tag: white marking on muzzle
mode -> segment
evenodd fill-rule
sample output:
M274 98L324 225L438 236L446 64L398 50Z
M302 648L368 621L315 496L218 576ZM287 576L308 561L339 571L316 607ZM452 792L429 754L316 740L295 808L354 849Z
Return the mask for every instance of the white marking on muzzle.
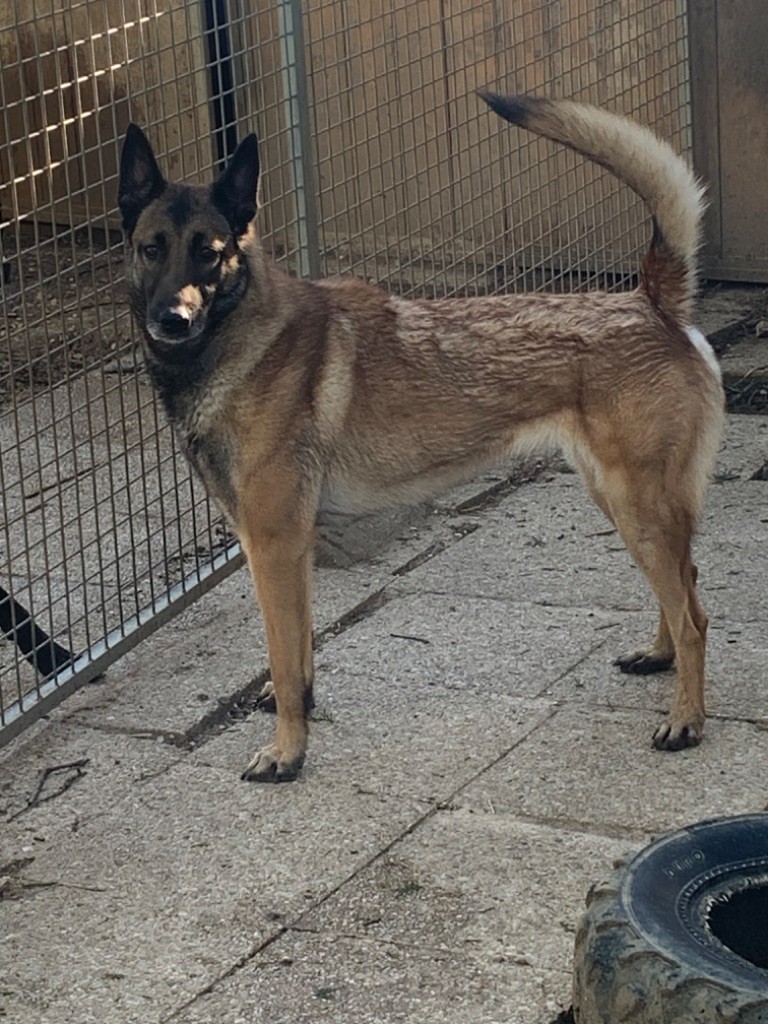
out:
M191 321L202 306L202 296L199 288L189 285L182 288L175 297L176 305L172 306L169 311L177 314Z
M179 317L187 322L188 328L185 333L177 337L164 332L161 322L153 319L147 323L147 329L151 337L157 341L162 341L168 344L183 343L197 337L205 327L205 317L199 315L203 305L203 299L200 289L192 285L188 285L181 288L174 298L173 304L169 305L166 312Z

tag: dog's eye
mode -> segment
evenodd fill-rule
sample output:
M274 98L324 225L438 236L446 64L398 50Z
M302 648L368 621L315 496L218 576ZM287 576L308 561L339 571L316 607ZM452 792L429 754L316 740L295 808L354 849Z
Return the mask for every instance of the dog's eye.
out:
M210 264L218 263L221 256L220 252L206 245L199 250L199 257L202 262Z
M159 246L150 244L142 247L142 253L145 259L151 262L158 260L160 253Z

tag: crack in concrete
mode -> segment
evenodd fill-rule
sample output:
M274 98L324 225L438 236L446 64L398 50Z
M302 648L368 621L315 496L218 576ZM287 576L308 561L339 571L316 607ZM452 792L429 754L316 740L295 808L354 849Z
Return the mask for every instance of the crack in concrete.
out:
M608 637L606 636L590 647L588 650L569 666L565 669L553 680L545 685L536 695L537 699L548 695L549 690L586 661L606 644Z
M394 838L352 870L349 874L297 915L280 926L275 933L262 941L240 957L225 971L196 994L160 1020L160 1024L168 1024L193 1005L199 999L213 992L215 988L235 974L291 931L301 932L301 922L323 906L351 882L389 854L403 840L412 834L426 822L440 813L465 790L503 760L552 718L557 711L552 711L523 732L503 751L474 773L469 779L457 786L445 800L435 803L408 825Z
M80 709L69 715L63 720L67 723L76 723L78 727L89 729L94 732L125 736L130 738L147 740L156 742L160 740L165 744L181 750L190 750L190 740L188 734L171 730L156 728L144 728L116 725L105 723L90 722L79 717L87 709Z
M652 605L633 606L610 604L577 604L572 601L527 600L511 595L480 593L453 587L450 591L436 588L425 588L411 589L400 584L394 592L394 596L401 597L426 596L465 599L492 602L513 606L551 608L558 610L571 610L600 613L638 614L650 613L654 610ZM759 618L754 622L763 622ZM532 572L525 575L534 575Z

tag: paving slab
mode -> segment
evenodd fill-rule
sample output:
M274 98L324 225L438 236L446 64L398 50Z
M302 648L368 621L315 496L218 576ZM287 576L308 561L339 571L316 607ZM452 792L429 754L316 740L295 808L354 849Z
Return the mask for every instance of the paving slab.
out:
M765 766L768 762L768 731L750 722L713 720L708 723L706 740L700 746L675 753L654 751L649 740L660 716L646 711L611 710L603 707L579 708L568 705L560 709L548 722L545 732L535 733L465 789L456 802L459 807L492 808L497 812L541 823L554 823L584 831L648 841L651 837L705 818L766 810L768 802Z
M15 765L2 765L19 779L11 807L19 810L46 758L63 758L65 748L90 759L85 776L60 796L13 819L4 835L3 856L21 890L3 904L0 954L7 965L3 983L7 1015L19 1023L82 1024L110 1021L147 1022L160 1020L280 931L284 923L323 899L484 768L488 760L499 757L550 714L546 705L502 700L497 721L477 713L472 696L455 697L449 704L420 687L408 689L393 708L387 700L360 702L358 721L333 733L335 722L315 723L313 768L294 786L268 787L241 784L238 775L256 731L239 724L191 755L155 742L62 723L59 744L43 751L33 743ZM78 975L74 979L67 956L78 948ZM437 730L425 732L424 721L436 723Z
M624 675L611 664L615 657L638 648L653 637L651 618L625 615L623 622L611 630L606 644L540 695L577 705L596 704L608 708L666 712L671 705L676 679L674 669L647 676ZM761 728L768 726L768 687L765 682L768 663L768 623L764 620L740 623L721 615L711 622L708 632L706 681L706 703L709 718L731 718L754 722Z
M280 931L282 917L295 914L345 880L371 851L387 845L412 822L412 801L382 801L381 796L343 789L314 805L314 815L300 786L266 791L241 787L233 797L234 780L227 771L187 764L145 784L128 800L116 800L100 815L98 833L79 828L73 836L60 835L55 845L47 839L22 881L55 881L28 898L9 900L3 910L4 998L7 1016L21 1024L37 1020L73 1024L108 1021L154 1022L221 976L266 939ZM74 977L68 958L77 949L78 970Z
M559 1014L563 1001L569 1001L570 976L564 972L533 971L530 967L486 959L464 949L441 953L422 945L407 947L329 934L302 933L285 936L210 993L202 995L193 1005L167 1018L168 1024L206 1024L224 1019L229 1024L287 1021L297 1024L453 1024L464 1020L479 1024L545 1024Z
M317 687L320 698L333 708L346 700L349 680L359 678L373 683L372 700L379 685L384 687L390 701L398 700L403 689L421 682L444 693L476 691L483 700L501 694L535 697L594 650L606 644L614 617L584 609L544 608L499 599L431 594L394 594L384 607L343 635L317 658ZM367 700L365 684L361 699Z
M735 475L742 479L748 479L762 464L768 451L768 415L729 415L726 419L723 442L718 454L715 475L715 483L724 476L729 477Z
M552 714L552 703L499 696L493 714L478 704L475 694L456 694L447 699L445 693L417 686L393 695L359 692L356 701L322 702L310 722L310 749L298 788L312 784L320 794L339 785L354 795L390 798L419 814L447 797L450 793L520 741L531 730L539 727ZM228 773L234 785L253 752L270 741L274 727L274 716L255 714L192 752L191 763L220 768ZM263 787L252 786L258 793Z
M265 1020L550 1024L569 1003L571 934L589 884L604 876L614 858L668 829L710 816L760 810L768 805L764 768L768 760L764 571L767 483L748 479L764 460L768 420L731 417L696 551L711 619L710 721L701 747L672 755L651 750L650 735L669 704L674 674L639 680L623 676L610 665L616 653L643 642L655 627L655 605L640 575L572 474L553 470L516 491L468 488L418 521L406 517L380 526L383 548L366 552L361 523L344 552L346 569L323 567L318 576L317 700L306 767L299 783L270 788L239 782L239 769L271 735L275 719L258 713L198 732L193 750L186 741L201 721L267 663L247 574L236 575L110 670L105 683L89 687L0 753L0 973L0 1006L15 1024L235 1024ZM89 758L81 773L63 770L46 780L39 805L25 809L44 768Z
M566 972L570 969L576 927L591 879L609 876L615 861L633 852L636 847L631 841L521 822L496 810L491 803L481 809L471 803L442 810L425 822L417 835L409 834L317 909L310 910L294 927L298 929L363 938L410 947L427 945L436 951L471 950L486 960ZM542 921L550 922L552 927L542 928Z
M695 548L695 557L700 569L700 584L702 601L712 622L734 623L748 621L768 621L768 609L762 599L765 574L758 552L764 551L768 542L768 481L739 480L727 480L712 486Z
M492 597L509 601L597 609L644 610L652 600L650 589L628 555L622 541L585 492L577 475L570 473L546 474L484 514L483 526L435 560L426 563L398 581L396 589L404 593L423 591Z
M146 778L164 771L184 756L180 751L149 737L137 738L102 730L83 729L79 724L59 719L42 722L35 727L36 735L26 735L0 762L0 811L3 817L3 827L0 831L0 865L19 851L15 846L20 835L30 832L38 833L41 825L61 827L66 808L73 813L69 825L86 805L92 808L91 798L99 795L107 777L116 795ZM26 809L40 782L41 771L83 760L88 760L81 777L67 785L66 796L52 797L73 774L60 769L50 775L34 807Z
M644 578L630 558L620 538L594 504L575 474L549 473L484 512L483 527L456 544L438 560L429 561L397 582L398 591L466 593L544 604L636 611L655 609L655 600ZM761 564L749 554L768 547L768 481L750 480L749 476L764 461L762 452L768 452L768 419L761 417L730 417L729 424L749 421L750 430L741 426L728 441L718 465L717 481L711 485L693 551L700 568L702 593L710 616L751 618L764 612L759 601Z
M97 684L86 687L67 702L64 714L76 715L88 724L99 724L107 711L109 725L129 732L155 730L182 741L197 730L200 721L215 717L223 705L230 706L238 693L248 690L268 669L265 631L247 568L241 568L125 656ZM443 497L439 514L434 506L421 506L418 510L370 517L365 527L359 517L336 517L322 526L323 563L316 568L313 612L316 637L334 629L336 623L396 579L412 561L419 562L464 536L466 518L452 509L470 494L477 496L520 471L516 462L510 462L502 476L486 476Z
M469 809L442 810L425 822L417 834L409 834L319 907L306 913L263 957L217 987L217 1004L226 1006L232 1020L269 1020L289 1008L290 1020L454 1021L460 1019L487 1022L518 1021L522 1024L548 1023L570 1004L570 966L575 930L590 880L609 874L614 861L634 849L629 842L516 822L512 817ZM206 999L172 1019L188 1024L205 1020ZM268 992L279 984L279 998L258 999L258 991Z
M65 713L91 723L99 722L108 706L111 726L129 731L151 728L181 737L194 730L197 724L268 669L265 632L247 568L241 568L111 667L101 682L81 690L66 705ZM331 626L338 618L375 593L391 579L390 567L366 565L360 568L318 569L314 610L316 627L319 633Z

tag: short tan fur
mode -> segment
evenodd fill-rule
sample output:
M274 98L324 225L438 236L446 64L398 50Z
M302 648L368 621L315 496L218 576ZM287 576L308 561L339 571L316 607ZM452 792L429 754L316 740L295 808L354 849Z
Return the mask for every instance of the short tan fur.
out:
M246 138L219 179L210 187L167 184L143 133L130 126L121 163L120 204L131 249L130 302L143 335L147 367L185 452L237 530L250 566L266 625L277 726L274 741L254 756L243 777L264 782L293 779L304 763L313 680L311 605L314 522L321 509L366 510L423 499L515 451L558 446L579 471L592 496L620 533L660 601L660 625L653 645L618 660L623 671L642 673L678 664L673 708L652 739L658 749L675 750L699 743L705 723L704 672L707 620L697 594L691 544L723 426L723 392L716 361L703 336L690 327L703 192L681 159L649 131L620 116L571 101L483 96L501 117L577 150L608 168L644 198L654 219L654 231L637 290L625 294L517 295L431 301L402 301L358 280L301 281L283 274L265 255L256 231L258 152L255 136Z

